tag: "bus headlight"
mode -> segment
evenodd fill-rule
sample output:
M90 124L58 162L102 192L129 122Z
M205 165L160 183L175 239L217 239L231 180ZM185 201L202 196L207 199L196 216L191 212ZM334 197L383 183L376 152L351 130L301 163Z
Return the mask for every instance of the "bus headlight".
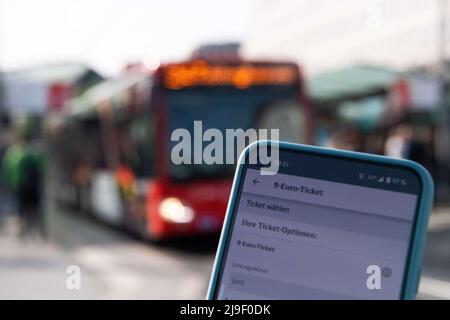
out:
M159 208L160 213L161 217L167 221L175 223L188 223L192 221L194 217L194 213L192 208L185 206L178 198L170 197L172 198L167 198L162 201Z

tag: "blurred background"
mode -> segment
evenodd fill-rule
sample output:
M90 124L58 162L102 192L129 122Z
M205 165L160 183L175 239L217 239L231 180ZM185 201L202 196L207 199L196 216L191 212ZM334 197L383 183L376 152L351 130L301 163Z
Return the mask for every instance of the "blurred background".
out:
M205 296L234 170L233 165L173 165L170 160L170 133L177 128L192 130L193 120L203 120L203 128L280 128L280 139L291 141L411 159L424 165L434 177L436 191L418 297L422 299L450 299L450 0L367 0L315 1L235 0L224 1L82 0L0 0L0 299L201 299ZM72 265L80 266L82 288L73 290L67 287L67 268Z

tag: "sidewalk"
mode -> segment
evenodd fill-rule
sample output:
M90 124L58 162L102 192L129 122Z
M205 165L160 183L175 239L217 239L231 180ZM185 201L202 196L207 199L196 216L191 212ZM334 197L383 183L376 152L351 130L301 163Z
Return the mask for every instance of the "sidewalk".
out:
M151 299L203 299L206 291L213 261L213 254L195 254L165 247L156 247L131 238L121 232L68 213L52 213L47 224L53 242L33 241L23 242L17 238L18 226L16 220L10 220L6 228L0 229L0 299ZM78 265L81 269L81 291L66 289L67 274L66 270L69 265Z
M0 233L0 299L90 299L95 298L98 287L94 281L85 272L82 276L82 290L69 290L66 286L67 277L66 268L70 265L74 263L63 251L54 245L39 239L20 240L17 236L19 228L17 219L13 218L7 218Z
M0 299L107 299L136 298L140 299L177 298L201 298L209 277L209 272L203 271L202 267L209 270L213 257L192 257L160 248L153 248L141 243L125 240L121 237L108 236L107 244L100 242L96 244L91 237L107 237L101 230L105 228L94 225L88 226L78 223L69 217L70 221L65 222L57 221L60 226L66 226L57 230L60 234L52 239L69 242L72 247L75 243L76 250L69 249L67 244L37 240L22 241L17 236L19 228L17 219L9 217L0 232ZM450 298L450 207L435 209L431 217L421 284L418 299L439 298ZM66 270L68 265L79 264L83 268L82 279L82 290L69 290L66 286L67 277ZM83 238L87 243L78 244ZM58 216L62 221L64 216Z

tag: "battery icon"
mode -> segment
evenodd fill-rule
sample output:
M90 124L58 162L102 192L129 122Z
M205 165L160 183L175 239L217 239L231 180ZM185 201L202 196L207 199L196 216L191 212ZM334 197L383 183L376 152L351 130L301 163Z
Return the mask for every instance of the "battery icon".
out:
M386 177L385 183L386 182L388 184L392 183L391 182L391 177Z

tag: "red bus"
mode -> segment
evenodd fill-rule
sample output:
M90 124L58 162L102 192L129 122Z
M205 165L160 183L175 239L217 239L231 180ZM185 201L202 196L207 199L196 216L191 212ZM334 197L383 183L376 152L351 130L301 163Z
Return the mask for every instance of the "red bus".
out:
M219 232L223 221L234 171L234 164L174 164L171 160L171 150L177 142L171 141L171 134L175 129L183 128L193 133L194 121L202 121L203 129L216 128L223 132L227 129L271 128L280 129L280 139L295 142L312 143L312 119L300 69L295 63L276 62L242 61L214 62L196 59L180 63L162 65L154 72L128 75L101 83L67 105L67 115L64 121L54 133L53 155L57 155L57 192L59 200L76 206L82 211L90 212L99 219L135 232L146 238L154 239L203 233Z

